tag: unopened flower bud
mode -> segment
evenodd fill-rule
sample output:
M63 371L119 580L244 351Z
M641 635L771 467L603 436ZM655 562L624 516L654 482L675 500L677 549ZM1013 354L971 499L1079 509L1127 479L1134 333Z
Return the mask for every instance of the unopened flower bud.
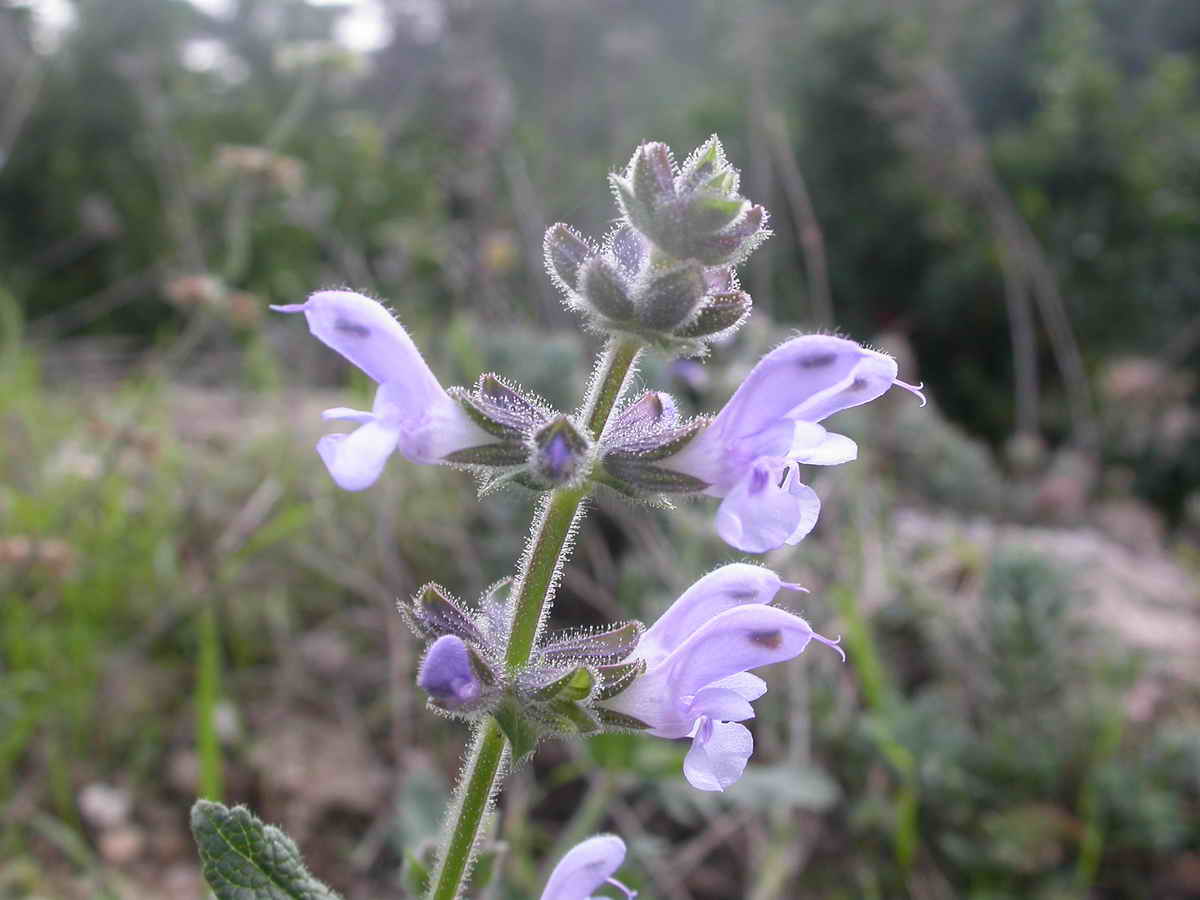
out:
M578 291L588 307L615 322L626 322L634 316L635 308L624 279L617 265L606 257L595 257L586 261L580 268Z
M647 328L658 331L670 331L688 318L703 299L706 288L702 267L692 262L681 266L654 274L642 285L637 295L637 310L639 321Z
M482 697L484 685L473 665L469 649L461 639L453 635L443 635L431 646L420 667L418 675L418 684L430 697L434 704L448 710L460 710L472 705Z
M631 161L628 172L628 179L638 200L652 208L675 196L674 175L674 164L670 150L665 144L658 142L651 142L642 145L635 153Z
M531 473L537 482L549 486L558 486L572 481L587 463L591 447L591 441L576 428L566 416L560 415L534 435L534 451L530 460Z

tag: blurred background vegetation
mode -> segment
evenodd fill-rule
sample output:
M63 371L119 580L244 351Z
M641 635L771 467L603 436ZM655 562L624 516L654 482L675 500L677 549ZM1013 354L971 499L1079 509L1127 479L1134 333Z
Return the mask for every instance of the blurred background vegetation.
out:
M642 378L703 410L718 406L756 357L793 329L833 328L893 351L934 401L920 412L906 395L841 418L865 451L857 464L813 475L827 506L814 536L765 562L814 589L799 608L819 628L847 636L847 666L818 650L769 673L771 692L759 705L754 766L727 795L698 795L680 778L681 746L625 736L545 746L532 769L514 777L497 822L509 846L492 897L536 897L543 862L594 829L617 830L630 844L629 876L648 899L1200 897L1200 7L1194 0L655 0L376 0L0 0L0 870L0 898L202 897L185 814L197 793L247 804L297 837L316 873L350 898L400 897L399 862L434 831L462 752L462 730L426 713L411 684L418 650L391 607L429 578L471 598L509 571L532 506L522 493L477 502L466 475L394 462L379 486L359 496L336 492L312 450L322 407L369 401L369 386L295 322L267 319L266 306L343 284L390 300L446 385L496 368L570 408L592 351L542 273L541 232L556 220L602 235L614 214L603 181L643 139L665 140L681 155L716 131L777 231L742 274L757 306L754 321L704 369L649 359ZM587 523L556 614L562 624L654 615L701 573L732 556L712 535L710 503L662 515L602 500Z

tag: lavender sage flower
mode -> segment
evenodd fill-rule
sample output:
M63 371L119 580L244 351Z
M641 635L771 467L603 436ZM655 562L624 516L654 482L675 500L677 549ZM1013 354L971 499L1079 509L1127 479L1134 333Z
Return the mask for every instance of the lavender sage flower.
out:
M846 436L828 432L818 423L838 411L869 402L896 385L922 396L918 388L898 380L895 359L843 338L826 335L804 335L788 341L761 359L718 415L677 453L656 463L661 468L687 475L707 485L705 493L722 499L716 518L717 533L728 543L744 552L759 553L801 541L815 526L821 505L816 493L800 481L799 465L836 465L855 459L858 446Z
M345 490L360 491L376 482L389 456L397 449L412 462L427 464L442 462L450 453L495 442L495 438L480 428L442 387L399 322L378 301L350 291L323 291L312 294L305 303L271 307L283 313L304 313L313 335L353 363L379 384L371 412L338 407L324 411L323 419L357 422L361 426L350 434L329 434L320 439L316 448L335 482Z
M672 739L690 737L693 744L684 761L684 776L693 787L707 791L722 791L740 778L753 749L753 736L740 722L755 716L750 702L765 694L767 684L748 670L798 656L813 639L831 647L845 658L836 641L816 634L804 619L769 604L780 589L803 590L799 586L781 581L773 571L749 564L730 564L704 576L675 601L642 638L632 658L646 661L646 672L604 706L643 725L649 734Z
M588 838L568 851L555 867L540 900L602 900L593 896L593 892L606 884L614 886L624 892L628 900L634 900L638 894L611 877L624 861L626 848L622 839L609 833Z

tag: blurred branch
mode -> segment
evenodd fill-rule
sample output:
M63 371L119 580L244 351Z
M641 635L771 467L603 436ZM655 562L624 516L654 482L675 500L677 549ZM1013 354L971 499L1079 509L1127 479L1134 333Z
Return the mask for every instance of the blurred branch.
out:
M804 259L812 321L817 327L826 328L833 326L834 316L823 232L815 213L804 177L793 153L791 143L783 117L775 111L770 115L766 130L795 227L795 234Z
M538 311L543 324L552 323L562 308L556 293L546 277L542 254L543 230L546 226L546 217L535 187L530 178L524 157L515 146L510 146L503 158L503 168L508 181L517 222L521 233L530 284L538 298Z
M172 130L170 111L167 98L157 81L153 63L145 56L130 56L120 61L119 69L131 85L140 103L152 137L153 160L165 206L165 217L185 266L195 273L208 271L196 214L192 200L186 154Z
M97 292L86 296L63 308L43 316L30 323L30 330L33 336L40 338L59 337L90 324L128 303L138 299L155 290L162 279L165 268L162 263L156 263L146 269L123 278Z
M976 125L966 100L954 76L937 60L923 59L910 71L897 76L910 87L902 109L893 118L902 142L921 155L935 176L957 189L967 202L974 200L988 217L1001 250L1016 375L1016 399L1018 430L1035 428L1038 388L1035 339L1028 295L1037 303L1065 387L1074 443L1085 450L1094 450L1100 437L1083 359L1053 268L1031 227L1021 214L996 172L986 143Z
M22 128L33 108L44 79L44 73L37 54L29 51L8 95L8 102L0 118L0 172L2 172L11 155Z
M234 283L242 277L250 259L251 213L259 191L259 181L244 171L237 176L225 217L226 255L222 276L225 283ZM314 65L309 67L289 102L272 124L263 141L262 149L273 153L286 143L299 127L317 95L317 89L321 82L322 68Z

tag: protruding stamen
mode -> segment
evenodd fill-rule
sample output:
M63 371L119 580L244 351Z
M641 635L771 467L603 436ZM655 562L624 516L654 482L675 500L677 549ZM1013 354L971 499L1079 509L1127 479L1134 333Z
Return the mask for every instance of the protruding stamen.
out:
M611 877L606 879L606 883L611 885L621 890L629 900L634 900L638 896L637 892L632 890L616 879Z
M308 303L302 304L270 305L269 308L275 311L286 313L296 313L305 312L308 307Z
M834 639L830 639L813 631L812 638L822 644L834 650L840 655L843 662L845 662L847 658L845 651L839 646L841 641L841 635Z
M898 379L894 379L893 384L906 390L918 397L921 402L921 407L925 407L928 401L923 392L923 382L916 385L909 384Z
M800 592L809 593L809 589L797 583L780 582L780 588Z
M372 412L363 411L342 407L338 407L325 410L321 413L322 419L329 421L350 421L363 424L375 421L376 417Z

